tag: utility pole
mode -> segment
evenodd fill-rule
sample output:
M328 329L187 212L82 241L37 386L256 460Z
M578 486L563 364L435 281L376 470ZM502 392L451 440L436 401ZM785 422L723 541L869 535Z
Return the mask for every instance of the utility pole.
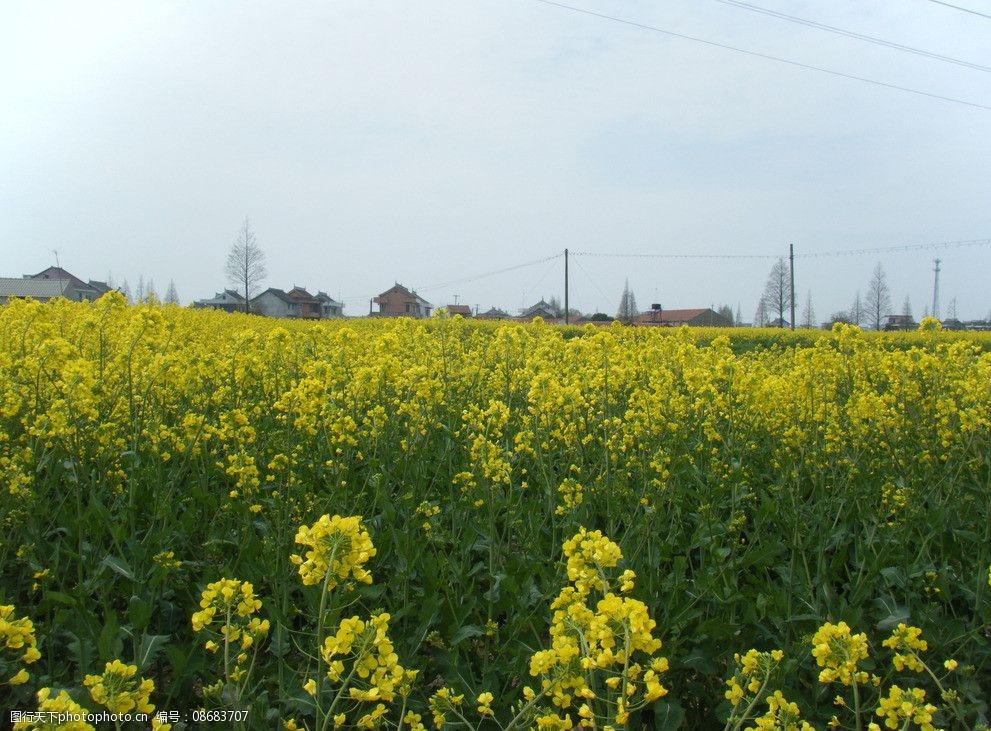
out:
M564 273L565 277L564 296L565 322L566 325L570 324L569 299L569 286L568 263L568 251L567 247L564 251Z
M790 308L791 330L795 331L795 297L794 274L794 251L793 244L789 244L790 254Z
M939 293L939 277L941 260L937 257L934 261L935 265L934 271L935 273L933 292L932 317L939 319L939 301L938 297Z

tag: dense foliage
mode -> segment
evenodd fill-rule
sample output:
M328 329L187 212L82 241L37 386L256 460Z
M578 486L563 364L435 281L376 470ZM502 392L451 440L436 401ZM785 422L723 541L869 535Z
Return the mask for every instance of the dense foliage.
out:
M446 723L486 727L739 727L782 728L824 723L975 727L984 721L991 689L991 359L986 338L935 332L883 336L844 326L824 334L475 323L455 319L289 322L147 304L131 308L113 294L91 304L15 302L0 309L0 641L0 697L5 707L249 709L229 726L263 729Z

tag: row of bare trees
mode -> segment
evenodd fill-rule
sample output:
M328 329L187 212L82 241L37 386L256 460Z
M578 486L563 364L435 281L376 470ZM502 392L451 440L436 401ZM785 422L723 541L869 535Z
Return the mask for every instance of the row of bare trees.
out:
M773 265L769 275L755 315L755 324L759 326L787 327L792 305L792 295L790 273L783 257ZM859 290L849 311L832 315L834 320L843 320L859 325L867 325L877 330L881 329L886 315L890 313L891 305L890 291L883 268L879 262L874 270L863 299ZM801 326L806 327L816 327L815 311L809 291L803 310ZM902 313L911 316L910 303L907 297Z

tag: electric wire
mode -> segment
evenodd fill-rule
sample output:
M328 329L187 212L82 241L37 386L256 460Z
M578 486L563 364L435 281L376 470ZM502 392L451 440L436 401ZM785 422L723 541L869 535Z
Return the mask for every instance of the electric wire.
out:
M783 20L859 40L921 56L931 59L962 66L985 72L991 72L991 67L982 65L909 46L810 20L754 5L740 0L714 0L717 2L777 18Z
M801 68L903 92L935 99L979 109L991 111L991 106L934 93L911 88L801 62L713 41L665 29L655 26L616 17L550 0L532 0L535 2L594 17L710 46Z
M471 282L528 267L537 265L563 257L563 253L559 253L550 256L516 265L480 274L416 288L416 290L424 292L437 290L460 284Z
M811 252L795 252L795 258L808 258L886 253L897 253L914 251L986 246L991 245L991 238L980 239L897 245L893 246ZM787 256L782 253L723 254L612 252L573 251L572 255L578 257L624 258L629 259L759 259L778 259Z
M991 15L948 3L941 0L930 0L930 2L952 8L964 12L991 19Z
M580 262L576 260L575 263L580 270L592 284L602 297L608 302L609 298L594 279L580 263Z

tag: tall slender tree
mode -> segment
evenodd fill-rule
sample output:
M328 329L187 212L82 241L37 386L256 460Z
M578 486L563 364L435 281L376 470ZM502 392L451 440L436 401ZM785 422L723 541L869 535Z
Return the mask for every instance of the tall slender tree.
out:
M808 289L807 296L802 315L802 327L807 328L814 328L816 317L811 295L811 290Z
M759 327L765 327L769 324L768 309L766 298L762 296L759 300L757 309L755 313L754 324Z
M880 330L882 326L882 320L891 308L890 293L882 265L878 263L875 268L868 286L867 294L865 300L866 314L874 330Z
M864 317L864 308L860 292L857 290L855 297L848 314L850 323L861 327Z
M230 282L240 289L244 297L244 310L247 314L250 310L250 301L257 292L259 286L267 275L264 252L259 248L254 234L250 227L249 220L247 216L229 253L225 271Z
M638 313L635 297L629 287L628 278L625 282L623 291L617 314L617 319L627 324L631 324L634 318Z
M179 298L174 280L170 280L165 296L165 304L179 304Z
M791 306L792 302L790 280L788 267L782 257L774 264L769 274L764 290L763 299L769 312L777 315L775 325L783 328L787 322L784 316Z

